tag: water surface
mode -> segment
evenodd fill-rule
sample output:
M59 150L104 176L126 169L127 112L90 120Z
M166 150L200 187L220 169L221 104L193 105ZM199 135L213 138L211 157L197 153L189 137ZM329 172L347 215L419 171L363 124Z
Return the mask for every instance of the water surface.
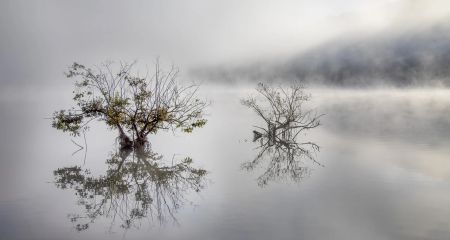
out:
M65 167L78 166L95 177L106 176L108 167L107 161L116 150L115 133L96 123L86 135L87 148L72 155L78 148L70 139L81 145L85 144L83 138L72 138L51 128L49 117L54 110L70 106L70 89L45 88L41 89L1 90L0 105L0 190L0 236L6 239L252 239L447 239L450 234L450 163L448 159L450 152L450 90L423 89L395 90L391 89L363 90L310 89L313 99L308 105L324 115L321 120L322 125L300 137L319 144L322 150L315 157L323 166L305 160L304 165L310 170L302 179L292 179L281 175L262 186L256 181L267 169L270 158L250 171L241 168L242 164L252 160L257 153L252 138L253 125L263 124L253 112L240 104L240 99L252 92L251 88L215 86L204 86L201 92L213 102L208 110L208 125L190 134L165 132L149 136L152 151L164 156L159 163L168 167L187 157L192 158L192 167L206 170L203 186L199 191L187 188L181 192L182 199L163 222L154 214L138 219L128 228L123 228L121 219L112 215L99 216L84 230L79 232L69 216L89 214L73 187L63 189L57 186L54 171ZM117 204L116 208L123 209L127 205Z

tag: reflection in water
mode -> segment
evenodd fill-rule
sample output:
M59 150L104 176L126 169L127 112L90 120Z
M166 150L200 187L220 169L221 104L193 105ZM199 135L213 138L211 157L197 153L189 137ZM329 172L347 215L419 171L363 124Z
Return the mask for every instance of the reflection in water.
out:
M269 162L264 173L258 177L257 181L259 186L266 186L269 182L277 180L290 180L298 182L299 181L309 174L309 169L302 160L304 159L308 159L320 165L322 165L315 160L314 153L319 150L319 146L317 144L310 142L298 142L291 136L295 135L293 130L284 129L283 131L285 135L289 135L289 138L277 136L273 137L269 137L268 135L263 135L259 140L259 146L256 148L260 150L253 161L242 164L243 169L250 171L263 162L265 158L269 159Z
M288 185L272 180L263 190L257 187L256 178L263 173L273 158L268 152L252 172L235 172L242 162L252 161L261 149L252 151L261 142L240 143L234 140L244 138L254 130L265 133L251 125L267 126L252 110L230 100L249 90L235 87L233 91L221 88L208 90L206 96L216 103L210 107L211 125L193 136L183 135L175 138L169 135L155 136L157 144L168 151L186 153L193 158L192 168L202 167L208 170L206 177L217 183L201 191L201 208L194 212L188 201L174 214L182 226L177 228L168 217L165 226L160 227L155 210L145 219L134 220L134 224L140 223L140 229L121 230L120 225L125 222L117 216L112 230L120 234L105 234L112 221L112 217L100 216L92 223L86 217L73 224L66 218L67 213L77 213L84 217L88 214L83 205L77 206L76 190L68 185L66 190L59 190L52 184L47 184L49 171L54 182L53 171L58 163L62 167L79 165L84 172L87 167L94 177L107 175L108 164L104 163L112 149L101 150L111 142L111 133L99 129L89 143L89 156L84 167L81 151L76 162L66 162L75 148L68 139L48 127L48 120L35 116L44 116L41 109L51 112L59 91L48 92L31 88L27 102L9 100L0 104L1 109L10 109L9 114L0 114L0 132L6 137L0 145L0 239L123 239L121 232L127 231L124 239L334 239L339 240L362 239L431 239L448 240L450 235L450 113L450 90L431 91L427 90L327 90L311 89L314 98L304 106L317 107L319 113L327 113L319 119L322 125L308 132L306 138L301 132L297 140L316 142L322 148L315 158L327 168L316 167L309 159L302 159L311 170L310 175L298 183L287 180ZM184 192L184 198L197 204L198 194L192 189ZM89 229L79 234L72 226L89 222ZM173 155L164 153L164 160L170 164ZM154 142L152 150L162 154ZM175 157L178 164L184 157ZM212 173L207 166L218 170ZM224 128L224 123L234 129Z
M105 176L94 177L88 169L84 170L78 166L61 168L54 171L56 186L62 189L73 189L78 199L78 204L84 207L84 214L70 214L69 217L78 231L86 230L96 219L103 216L112 219L111 226L120 218L122 228L139 227L140 220L147 217L156 218L161 224L170 219L177 223L175 212L186 202L185 194L192 190L198 192L205 187L205 177L207 173L205 170L192 167L192 159L188 157L176 163L166 164L162 161L163 156L151 151L150 146L140 150L116 150L106 162L108 168Z
M252 170L267 158L269 162L265 171L257 180L259 186L265 186L270 182L276 180L290 180L298 182L309 174L309 169L303 160L306 159L323 166L315 160L315 153L319 150L319 146L313 142L308 141L304 142L298 140L299 134L310 129L317 128L320 124L319 120L320 116L311 110L304 110L303 103L310 100L310 96L303 91L303 87L298 85L285 89L281 87L275 88L259 84L257 90L259 94L263 97L263 103L260 104L256 98L252 97L243 100L242 104L254 110L266 123L267 127L254 126L258 129L253 131L254 136L253 141L259 143L259 152L256 156L253 161L242 164L242 168L248 170Z

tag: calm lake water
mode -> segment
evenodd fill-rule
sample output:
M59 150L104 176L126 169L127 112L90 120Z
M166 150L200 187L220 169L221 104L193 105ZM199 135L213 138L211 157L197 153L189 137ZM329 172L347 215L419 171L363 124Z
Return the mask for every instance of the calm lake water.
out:
M370 90L309 89L313 99L308 106L325 115L320 119L322 125L299 137L303 140L315 142L321 147L315 158L323 166L304 160L305 174L298 178L293 179L282 171L276 173L263 185L257 180L270 169L270 156L252 170L241 169L241 164L255 159L257 143L252 142L253 125L263 124L253 112L240 104L240 99L254 92L251 88L214 86L203 86L202 92L212 103L208 110L208 125L190 134L165 132L149 136L152 151L163 157L152 162L160 166L173 167L187 157L192 159L191 170L205 169L208 173L201 178L200 190L183 181L183 175L165 178L167 184L158 185L154 182L162 180L150 174L140 176L147 184L144 189L137 187L128 193L121 192L119 187L106 183L107 192L83 196L80 190L90 187L85 185L62 187L55 182L59 179L54 170L77 166L86 178L97 180L104 176L112 165L111 158L117 153L115 141L116 132L110 131L100 124L95 124L86 135L87 148L74 153L79 149L71 140L85 146L84 138L73 138L52 128L48 117L55 110L70 106L70 88L23 89L2 89L0 97L0 239L266 239L450 239L450 90L417 89L401 90L386 89ZM126 218L135 209L143 209L135 200L143 196L150 196L152 200L143 217L136 212L132 221ZM107 208L93 214L91 202L104 203ZM136 193L145 190L147 194Z

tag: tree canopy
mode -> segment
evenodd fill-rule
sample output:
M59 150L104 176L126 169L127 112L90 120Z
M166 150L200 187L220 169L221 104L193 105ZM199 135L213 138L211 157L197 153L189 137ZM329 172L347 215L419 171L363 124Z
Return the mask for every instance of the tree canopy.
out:
M207 123L202 114L208 102L197 97L198 85L181 86L177 81L179 70L173 66L167 72L161 68L159 61L155 62L153 73L140 76L134 69L135 63L126 63L114 64L110 62L91 68L78 63L73 63L66 74L67 78L76 79L73 99L77 105L71 109L56 111L53 115L53 127L75 136L88 128L88 124L93 120L99 120L105 122L110 128L118 130L120 142L123 147L129 147L137 144L141 145L146 142L147 135L162 129L180 129L185 132L192 132L194 128L202 127Z

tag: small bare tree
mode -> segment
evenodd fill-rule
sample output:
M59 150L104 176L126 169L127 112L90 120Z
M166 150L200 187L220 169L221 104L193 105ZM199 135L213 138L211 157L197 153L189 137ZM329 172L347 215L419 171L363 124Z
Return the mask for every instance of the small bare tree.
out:
M309 141L300 141L297 136L303 132L318 127L320 124L319 118L322 117L312 110L305 110L303 104L310 99L310 95L304 92L304 88L300 85L295 85L286 89L282 87L274 88L260 83L256 89L262 99L251 97L242 100L242 104L254 110L265 122L268 126L253 126L259 130L254 130L254 142L259 141L258 149L260 150L253 161L244 163L242 167L247 170L251 170L256 166L261 163L265 156L269 156L270 162L265 173L258 178L258 182L261 187L269 183L268 182L277 178L289 178L296 181L302 179L304 175L308 173L308 168L303 165L301 161L304 157L320 165L315 159L315 152L319 151L319 147L316 143Z
M318 115L314 110L305 110L303 106L305 102L310 100L310 95L305 93L302 85L294 85L287 89L281 87L275 88L259 83L256 89L263 98L263 104L259 103L256 97L250 97L241 101L242 104L254 110L267 124L267 128L256 126L255 127L263 131L262 133L255 131L255 140L265 134L272 140L295 139L299 133L316 127L320 125L319 118L323 115ZM287 136L287 134L294 134L291 136ZM308 143L312 146L315 147L312 143Z
M134 64L121 63L116 69L112 63L106 63L91 69L75 62L66 74L67 78L77 78L73 98L77 106L69 110L62 110L54 112L52 127L77 136L88 127L88 123L96 119L104 122L110 127L119 131L120 143L122 147L141 146L147 141L147 136L161 129L181 129L186 132L191 132L194 128L201 127L207 123L202 114L207 105L205 101L196 97L198 85L181 86L177 81L178 69L172 66L168 71L162 70L157 60L152 76L140 76L133 71Z

